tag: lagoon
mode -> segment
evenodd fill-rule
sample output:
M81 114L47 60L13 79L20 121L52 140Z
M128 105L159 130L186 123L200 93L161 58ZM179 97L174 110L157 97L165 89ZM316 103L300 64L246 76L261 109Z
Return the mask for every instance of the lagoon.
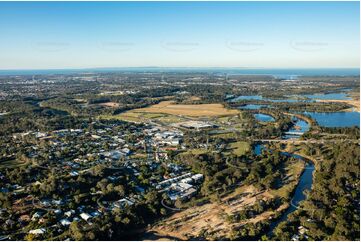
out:
M231 102L235 102L245 100L261 100L266 101L273 102L277 103L282 102L294 103L299 102L309 102L309 100L299 100L295 97L293 97L286 99L276 99L264 98L263 96L259 95L248 95L246 96L239 96L230 100Z
M360 127L360 113L358 112L334 112L330 113L308 112L304 112L304 114L308 115L315 119L320 126L329 127L350 127L355 126Z
M347 95L349 94L341 92L343 93L336 93L320 94L304 95L306 97L315 100L352 100L352 98Z
M263 97L259 95L250 95L246 96L239 96L229 101L234 102L244 100L263 100Z

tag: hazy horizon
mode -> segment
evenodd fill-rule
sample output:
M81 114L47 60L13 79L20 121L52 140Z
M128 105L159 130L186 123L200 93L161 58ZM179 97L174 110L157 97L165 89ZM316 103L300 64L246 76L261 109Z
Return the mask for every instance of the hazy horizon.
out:
M86 73L90 74L109 73L164 73L170 72L189 73L220 73L230 75L271 75L276 77L291 78L295 76L360 76L360 68L253 68L231 67L117 67L110 67L108 68L90 68L56 69L24 69L0 70L0 76L15 75L58 75L79 74Z

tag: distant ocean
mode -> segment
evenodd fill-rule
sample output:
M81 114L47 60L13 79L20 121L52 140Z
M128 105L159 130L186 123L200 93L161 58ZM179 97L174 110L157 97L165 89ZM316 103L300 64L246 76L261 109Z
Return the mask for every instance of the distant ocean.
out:
M100 68L78 69L62 69L16 70L0 70L0 75L50 75L61 74L68 75L66 74L95 73L105 73L126 72L149 73L170 72L199 73L204 72L208 73L236 75L271 75L282 78L292 78L298 76L351 76L360 76L360 69L356 68L334 68L294 69L281 69L259 68L188 68L172 68L150 67L135 67L133 68Z

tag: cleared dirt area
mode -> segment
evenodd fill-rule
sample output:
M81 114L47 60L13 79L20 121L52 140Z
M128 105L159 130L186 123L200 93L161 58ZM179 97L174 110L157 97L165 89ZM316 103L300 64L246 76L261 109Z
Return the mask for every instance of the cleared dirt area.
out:
M217 238L226 238L232 230L233 228L238 227L246 223L255 223L262 220L267 219L275 213L272 211L267 211L251 219L242 221L242 222L233 224L227 221L226 216L241 210L246 206L253 205L256 201L261 199L265 200L273 198L273 195L266 191L258 192L256 188L252 186L242 186L229 195L221 199L219 203L215 202L187 209L171 216L160 223L147 230L144 240L164 239L169 238L175 238L179 240L187 240L188 236L197 236L203 229L211 233ZM277 211L286 208L281 206Z
M219 116L234 115L240 112L237 110L233 110L227 109L221 104L198 104L190 105L176 104L172 101L163 101L158 104L145 108L131 110L128 112L139 113L159 113L177 115L181 115L194 117L209 116Z
M226 240L230 235L232 230L239 230L239 228L248 223L256 223L260 221L267 220L275 215L275 213L284 211L288 206L286 203L274 210L267 210L249 219L245 219L234 223L227 219L227 215L233 215L249 206L253 205L258 201L263 200L265 201L273 199L278 196L284 198L289 197L292 192L297 185L305 165L305 162L295 161L288 163L285 169L284 185L274 190L266 190L260 191L252 185L241 185L230 193L221 198L219 202L213 202L198 206L195 206L176 213L147 229L142 240L188 240L193 237L198 237L203 231L207 231L208 237L203 239L210 240Z
M191 101L197 101L201 100L201 98L197 96L192 96L188 99Z
M115 108L115 107L119 107L119 104L114 102L107 102L105 103L100 103L99 105L101 106Z

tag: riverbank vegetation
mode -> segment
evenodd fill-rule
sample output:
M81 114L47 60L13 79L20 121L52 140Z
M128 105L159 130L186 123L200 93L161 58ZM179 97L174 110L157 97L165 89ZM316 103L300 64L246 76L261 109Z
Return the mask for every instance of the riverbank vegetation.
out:
M359 203L360 193L359 182L360 174L359 170L360 164L360 160L359 145L339 142L331 145L314 145L303 149L309 156L318 157L320 161L316 165L312 190L307 192L307 198L293 214L289 218L287 221L279 225L276 231L274 239L283 240L290 240L293 234L299 234L299 226L303 227L302 231L308 231L304 234L302 234L301 239L322 240L358 240L360 231L359 222L360 224L360 210ZM283 231L278 233L277 231Z

